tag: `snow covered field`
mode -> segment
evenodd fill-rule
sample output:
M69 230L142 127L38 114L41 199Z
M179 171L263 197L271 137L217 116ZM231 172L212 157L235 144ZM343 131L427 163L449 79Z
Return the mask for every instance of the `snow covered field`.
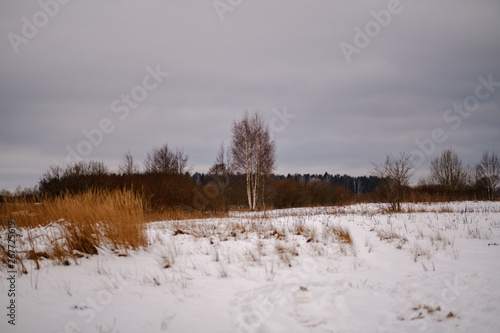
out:
M235 213L224 219L155 222L148 225L149 248L126 255L102 248L98 255L80 259L69 266L58 266L47 260L42 261L40 270L36 270L32 261L26 261L28 273L9 281L8 267L2 266L0 280L1 332L314 332L500 332L500 202L463 202L431 205L406 205L408 213L382 214L379 205L364 204L342 207L280 210L263 213ZM10 281L15 281L15 326L8 323ZM7 245L5 229L1 241ZM21 239L24 230L17 230Z

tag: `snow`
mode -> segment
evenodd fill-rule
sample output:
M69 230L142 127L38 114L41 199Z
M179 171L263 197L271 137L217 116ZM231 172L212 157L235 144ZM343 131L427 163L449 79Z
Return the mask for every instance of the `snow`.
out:
M0 323L1 332L339 332L500 332L500 223L500 202L461 202L457 203L405 205L408 213L388 214L380 211L380 205L364 204L342 207L291 209L259 213L232 213L229 218L186 221L165 221L150 223L147 228L149 247L122 257L107 248L99 248L99 255L82 258L70 266L61 266L44 259L38 271L31 261L27 261L28 274L16 277L16 326L8 324L7 310L9 286L7 268L2 266L0 281L0 297L3 314ZM332 227L347 227L354 244L342 243L332 235ZM3 230L1 243L6 243L6 234ZM44 233L47 228L39 228L38 233Z

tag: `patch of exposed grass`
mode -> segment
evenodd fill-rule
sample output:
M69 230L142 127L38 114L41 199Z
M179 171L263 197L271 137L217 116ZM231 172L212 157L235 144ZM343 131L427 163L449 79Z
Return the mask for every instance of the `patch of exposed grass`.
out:
M420 243L416 242L415 242L413 246L410 250L413 255L414 263L415 261L416 263L419 258L424 258L428 260L431 258L432 254L431 249L428 247L423 247Z
M299 256L299 253L297 247L295 243L289 243L277 241L275 245L275 250L282 262L291 267L291 261L292 257L297 256Z
M325 232L327 237L331 235L332 236L340 243L345 244L352 244L353 242L350 232L347 227L339 225L331 225L325 228Z
M165 221L175 221L188 220L201 219L220 218L224 218L228 216L228 212L207 212L198 210L190 209L184 209L178 207L174 208L166 208L162 210L158 210L154 211L147 209L144 214L146 222Z
M395 245L397 249L402 249L404 245L408 242L408 239L404 236L395 231L392 227L390 228L383 228L377 229L376 233L380 240L384 240L390 242L397 241L396 245Z
M302 222L298 222L293 226L292 231L295 235L300 235L304 237L308 243L311 242L318 242L318 235L315 229L310 226L309 226Z
M380 240L385 240L390 241L400 239L402 236L395 231L391 228L389 229L381 228L376 231L377 235L378 236Z
M471 225L467 226L466 233L468 238L477 239L487 239L485 240L491 239L491 235L486 232L481 230L477 224L475 225Z

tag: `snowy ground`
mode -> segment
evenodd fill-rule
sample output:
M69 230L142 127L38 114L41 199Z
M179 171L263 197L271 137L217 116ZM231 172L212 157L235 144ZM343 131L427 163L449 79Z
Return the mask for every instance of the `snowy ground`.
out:
M38 271L28 260L28 274L15 277L16 326L8 324L10 275L3 266L0 274L1 332L319 332L500 332L500 203L464 202L433 205L410 205L411 213L381 214L377 205L357 205L341 208L296 209L255 214L235 214L226 219L150 223L148 227L149 248L123 256L102 248L99 255L80 259L76 265L58 266L46 259ZM342 242L335 231L343 228L350 231L353 243ZM4 231L1 242L7 242Z

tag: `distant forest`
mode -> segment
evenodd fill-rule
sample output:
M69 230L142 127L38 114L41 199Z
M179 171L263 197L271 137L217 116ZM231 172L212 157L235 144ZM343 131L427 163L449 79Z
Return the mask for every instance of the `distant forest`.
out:
M352 177L348 175L314 174L300 174L276 175L276 145L261 112L246 112L232 124L232 143L226 148L222 142L213 164L206 173L191 173L192 168L189 164L189 157L183 149L171 149L168 144L153 148L146 156L141 169L130 152L126 152L116 174L101 161L81 160L65 165L52 165L42 176L38 185L31 189L18 189L15 193L1 192L3 203L6 197L30 197L37 200L96 190L103 191L130 190L142 197L147 211L154 212L175 209L183 211L216 212L238 209L256 210L274 208L343 205L358 202L388 202L391 211L400 211L402 202L431 202L457 200L497 200L500 184L500 159L497 153L485 151L475 167L464 167L458 154L451 149L446 149L432 159L428 178L420 180L417 186L411 186L410 181L415 171L415 156L404 152L398 156L386 155L382 163L374 164L369 176Z
M151 211L160 211L173 208L188 211L202 211L215 212L233 209L248 209L245 174L238 173L230 174L223 178L210 173L181 173L139 172L131 174L109 172L102 161L81 161L65 168L53 167L43 175L38 185L30 189L18 190L14 193L3 191L0 199L3 203L5 196L30 197L38 201L67 194L83 193L91 189L110 191L118 189L131 189L143 197L146 203L146 208ZM387 202L381 190L384 179L376 176L355 176L325 173L323 174L293 174L283 175L271 174L265 181L259 209L284 208L314 206L344 205L359 202ZM486 189L478 183L450 193L440 185L421 183L417 186L407 186L402 202L431 202L455 200L488 200Z

